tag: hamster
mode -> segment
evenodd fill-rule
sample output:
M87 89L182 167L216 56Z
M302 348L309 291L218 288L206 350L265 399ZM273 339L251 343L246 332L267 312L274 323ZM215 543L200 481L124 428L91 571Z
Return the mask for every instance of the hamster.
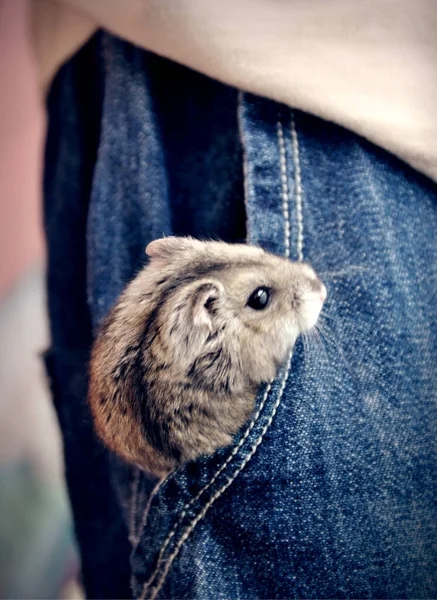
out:
M251 415L259 385L273 379L289 354L299 334L309 330L315 325L326 296L326 288L309 265L293 262L250 245L200 241L190 238L169 237L153 241L145 248L150 261L126 288L100 328L92 350L90 365L89 400L97 432L109 448L129 462L162 478L183 463L231 444L235 434Z

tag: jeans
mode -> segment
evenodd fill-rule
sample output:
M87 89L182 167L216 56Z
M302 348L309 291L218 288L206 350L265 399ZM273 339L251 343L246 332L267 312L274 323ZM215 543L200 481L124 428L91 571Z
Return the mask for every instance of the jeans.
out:
M437 186L392 156L347 130L274 102L243 93L101 33L61 70L51 90L45 176L45 224L48 247L48 296L52 341L46 362L64 440L66 473L82 562L84 584L88 597L186 598L428 598L437 596L437 451L435 438L437 415ZM292 259L311 262L329 290L321 340L300 341L276 380L261 388L253 415L237 435L232 446L184 465L162 482L126 464L104 448L94 434L86 397L88 352L97 327L125 285L145 262L144 247L154 238L172 234L250 242Z

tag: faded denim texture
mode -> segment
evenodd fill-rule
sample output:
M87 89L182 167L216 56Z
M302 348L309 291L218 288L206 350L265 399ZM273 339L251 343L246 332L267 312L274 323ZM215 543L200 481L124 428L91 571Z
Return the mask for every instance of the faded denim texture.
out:
M437 418L437 198L435 185L386 153L348 131L279 104L242 93L102 34L62 70L51 92L45 185L45 219L49 253L48 289L53 345L46 358L64 438L67 476L84 570L85 586L89 597L195 598L429 598L437 596L436 422ZM119 461L95 439L86 402L86 365L93 332L124 286L145 262L144 248L150 240L170 233L248 241L289 258L311 262L327 286L327 344L305 348L301 339L277 380L260 391L254 415L238 434L233 446L180 468L151 493L156 481Z

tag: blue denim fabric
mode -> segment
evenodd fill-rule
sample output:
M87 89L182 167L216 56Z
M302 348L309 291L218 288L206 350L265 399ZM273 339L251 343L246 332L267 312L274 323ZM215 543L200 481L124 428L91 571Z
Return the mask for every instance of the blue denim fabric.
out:
M66 467L89 597L129 596L128 576L135 598L424 598L437 597L437 449L436 445L437 399L437 198L435 185L392 157L352 133L282 105L237 91L105 35L62 70L52 94L46 182L46 227L49 244L49 294L53 347L49 355L66 451ZM93 331L127 282L145 261L144 247L152 238L171 233L218 237L233 242L243 237L274 252L313 264L327 285L327 343L305 349L301 339L279 377L260 391L254 415L236 437L233 446L183 466L152 491L155 480L113 457L94 438L85 401L86 375L85 363ZM76 90L88 88L74 77L88 53L96 57L102 100L91 114L82 114ZM100 132L95 129L86 126L92 116L100 118ZM69 106L69 119L60 119L60 106Z

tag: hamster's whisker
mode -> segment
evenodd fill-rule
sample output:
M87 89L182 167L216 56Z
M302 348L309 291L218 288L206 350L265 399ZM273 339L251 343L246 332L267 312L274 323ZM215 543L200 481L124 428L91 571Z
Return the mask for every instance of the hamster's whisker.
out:
M319 272L318 267L321 264L319 263L326 262L328 258L331 261L335 260L339 256L335 256L336 252L333 252L332 248L328 248L323 252L318 252L316 256L309 258L308 259L310 263L315 269L318 274L321 274L321 269ZM353 266L355 265L350 265ZM360 266L362 265L357 265Z
M320 313L320 317L324 319L325 318L331 320L335 320L335 317L332 316L327 313L326 311L322 310Z
M307 363L312 364L314 356L314 351L319 349L322 345L320 339L314 331L310 330L303 333L302 336L304 345L305 353L305 359Z
M326 347L326 340L323 335L323 332L316 325L309 333L309 337L312 343L313 341L312 347L318 351L322 351L323 355L324 355L324 359L328 360L328 355Z
M351 368L350 364L346 358L342 348L339 343L335 337L334 332L330 329L326 323L322 323L318 321L315 326L320 335L324 338L328 346L331 344L335 347L341 360L345 366L350 376L354 379L354 375Z
M308 340L306 332L303 332L301 338L302 336L303 349L303 353L304 363L305 367L308 359L309 348L308 345Z
M330 341L331 341L329 335L328 336L329 330L327 324L323 323L319 320L320 321L317 321L313 329L317 334L317 335L320 339L324 340L325 343L329 345Z
M315 345L319 345L321 342L320 332L314 326L314 328L310 330L307 334L308 338L308 340L315 343Z
M346 276L353 273L358 272L376 272L376 269L373 267L361 265L352 265L346 267L342 269L330 271L319 271L317 272L319 276L322 280L326 278L332 278Z

